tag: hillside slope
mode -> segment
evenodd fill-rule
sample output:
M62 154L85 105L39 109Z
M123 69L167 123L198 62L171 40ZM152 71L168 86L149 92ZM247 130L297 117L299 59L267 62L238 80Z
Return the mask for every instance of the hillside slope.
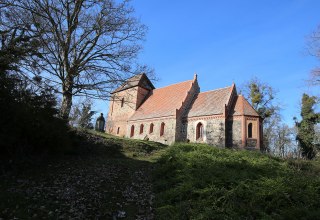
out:
M175 144L161 158L154 176L154 180L156 193L157 219L320 219L320 162L300 161L288 161L269 157L258 152L240 151L215 148L207 145L193 144Z
M12 165L11 169L3 170L0 176L0 219L132 219L292 219L319 219L320 213L320 163L315 161L282 160L255 152L220 149L208 145L192 144L178 144L168 147L159 143L121 138L94 132L81 132L77 138L77 148L68 155L60 156L44 161L34 161L26 163Z
M154 195L152 189L151 175L154 159L166 146L159 143L125 139L99 133L80 132L76 138L77 144L75 150L67 155L54 157L44 161L36 160L26 163L12 164L0 173L0 219L117 219L121 218L132 219L153 219L154 215L152 207ZM0 168L4 165L0 162Z

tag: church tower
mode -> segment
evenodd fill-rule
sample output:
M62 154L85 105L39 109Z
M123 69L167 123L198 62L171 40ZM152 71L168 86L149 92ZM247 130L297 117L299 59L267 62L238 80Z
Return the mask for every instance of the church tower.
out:
M108 117L107 122L106 132L119 136L124 136L126 133L127 128L126 128L128 120L140 106L148 96L151 91L155 88L151 82L146 75L143 73L134 76L130 78L118 88L114 91L112 93L109 109Z

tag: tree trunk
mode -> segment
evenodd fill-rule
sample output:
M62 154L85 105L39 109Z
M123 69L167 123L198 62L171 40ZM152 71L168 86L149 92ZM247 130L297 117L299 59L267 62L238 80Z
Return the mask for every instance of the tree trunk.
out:
M60 114L62 118L68 121L69 119L69 115L71 110L72 104L72 97L73 79L70 77L68 77L65 82L62 89L63 89L63 98L61 108L61 110Z

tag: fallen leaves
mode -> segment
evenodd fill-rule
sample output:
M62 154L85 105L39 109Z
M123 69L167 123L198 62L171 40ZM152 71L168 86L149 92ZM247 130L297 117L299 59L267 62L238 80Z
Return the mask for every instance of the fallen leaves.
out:
M128 217L131 219L153 219L154 217L152 206L154 195L152 191L152 187L150 177L152 166L147 164L147 162L136 161L128 159L105 160L98 158L75 159L64 161L49 165L44 168L39 168L39 175L30 175L27 173L21 176L2 176L2 180L8 187L5 192L9 195L20 195L24 199L16 201L9 196L8 207L0 211L0 217L14 219L26 218L43 219L64 219L68 218L77 219L119 219Z

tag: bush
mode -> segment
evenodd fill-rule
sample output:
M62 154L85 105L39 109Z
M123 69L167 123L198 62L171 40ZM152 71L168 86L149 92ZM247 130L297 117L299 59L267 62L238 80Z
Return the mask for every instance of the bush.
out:
M3 74L0 77L0 110L1 114L0 121L1 126L0 129L0 152L3 158L3 159L22 158L27 155L35 154L39 155L42 154L62 152L72 146L72 143L69 134L69 129L65 121L57 117L58 113L57 109L55 107L56 101L54 96L49 88L39 90L35 90L29 86L27 82L15 75Z
M154 176L156 195L157 216L162 219L169 215L171 219L302 219L316 219L320 214L320 178L294 169L285 161L268 157L257 152L239 151L215 148L211 146L191 144L176 144L159 160L159 164Z

